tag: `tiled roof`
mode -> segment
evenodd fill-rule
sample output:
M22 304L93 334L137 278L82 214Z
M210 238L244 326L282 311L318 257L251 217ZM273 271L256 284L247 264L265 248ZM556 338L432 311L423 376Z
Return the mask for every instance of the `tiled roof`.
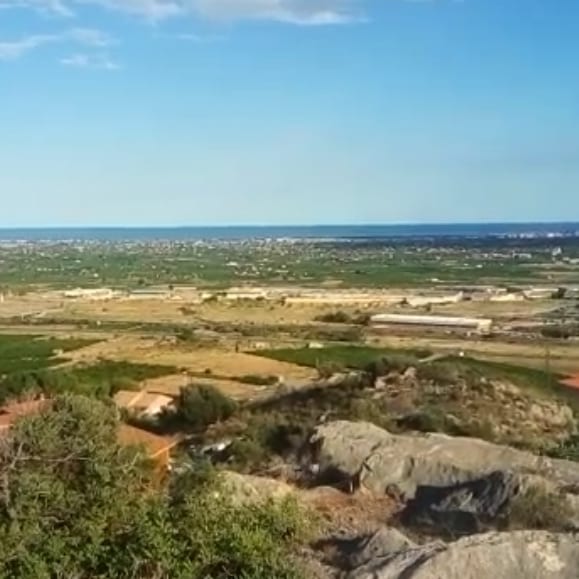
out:
M575 375L569 377L562 381L562 384L572 388L579 389L579 375Z
M121 445L133 445L137 446L142 445L146 450L148 454L151 458L155 458L160 454L173 448L179 441L173 438L160 436L138 428L125 424L121 424L119 428L118 440Z
M143 446L150 458L154 458L174 447L178 442L176 438L163 437L121 422L118 432L118 442L122 445L132 445ZM51 401L43 399L9 404L0 409L0 433L5 434L10 428L15 420L21 417L37 413L50 406Z

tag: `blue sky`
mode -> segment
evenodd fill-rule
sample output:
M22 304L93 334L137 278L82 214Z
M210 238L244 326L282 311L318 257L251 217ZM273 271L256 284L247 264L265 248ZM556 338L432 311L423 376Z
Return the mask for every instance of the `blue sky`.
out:
M579 220L579 2L575 0L0 0L0 226L273 224Z

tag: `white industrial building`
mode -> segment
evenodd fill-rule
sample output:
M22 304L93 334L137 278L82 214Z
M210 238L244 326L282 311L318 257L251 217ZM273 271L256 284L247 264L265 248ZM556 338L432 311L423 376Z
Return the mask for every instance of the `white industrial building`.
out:
M76 289L64 291L63 296L68 299L82 299L98 301L99 300L108 300L118 296L118 292L108 288L92 288L88 289L76 288Z
M492 319L439 316L419 315L380 314L371 317L371 324L375 327L394 325L442 327L450 328L475 330L481 332L489 332L492 327Z

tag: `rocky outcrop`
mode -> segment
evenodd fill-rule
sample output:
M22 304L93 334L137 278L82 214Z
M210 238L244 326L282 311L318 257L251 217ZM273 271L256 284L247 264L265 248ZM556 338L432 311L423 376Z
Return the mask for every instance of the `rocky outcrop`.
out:
M450 544L438 542L404 549L381 556L374 557L347 574L347 579L577 579L579 572L579 536L570 534L555 534L537 531L523 531L508 533L492 533L465 538Z
M579 463L551 459L473 438L454 437L438 434L414 435L394 435L369 423L338 421L319 426L311 439L313 460L319 467L320 476L330 482L342 480L380 494L395 492L405 499L413 499L419 486L450 487L487 476L496 471L509 472L521 475L540 475L558 485L572 487L579 484Z
M372 561L405 551L412 550L418 546L402 533L394 528L384 527L372 535L358 540L347 557L346 564L349 569L353 569L361 567Z
M404 525L429 531L434 529L439 534L446 534L450 537L478 533L488 530L491 524L499 517L506 515L512 500L519 492L521 484L517 476L499 471L495 471L487 476L448 487L424 486L418 487L415 497L409 501L401 514L401 520Z

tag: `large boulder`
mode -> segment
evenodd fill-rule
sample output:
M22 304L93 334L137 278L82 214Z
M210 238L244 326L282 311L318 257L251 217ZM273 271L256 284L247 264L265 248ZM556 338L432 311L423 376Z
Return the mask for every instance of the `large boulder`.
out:
M579 575L579 536L571 534L555 534L538 531L522 531L509 533L492 533L465 538L450 544L438 542L403 550L374 558L355 569L347 575L348 579L576 579Z
M428 530L435 529L438 533L453 536L467 535L489 530L491 525L499 517L506 514L513 499L519 492L521 485L519 477L506 472L496 471L487 476L448 487L428 486L418 487L415 497L409 501L401 514L401 520L406 526Z
M359 422L338 421L318 426L311 440L313 460L319 467L320 476L330 482L342 480L380 494L393 490L406 499L413 498L419 486L449 487L484 477L495 471L499 471L542 476L562 486L575 486L579 484L579 463L551 459L473 438L453 437L440 434L412 435L395 435L369 423Z

